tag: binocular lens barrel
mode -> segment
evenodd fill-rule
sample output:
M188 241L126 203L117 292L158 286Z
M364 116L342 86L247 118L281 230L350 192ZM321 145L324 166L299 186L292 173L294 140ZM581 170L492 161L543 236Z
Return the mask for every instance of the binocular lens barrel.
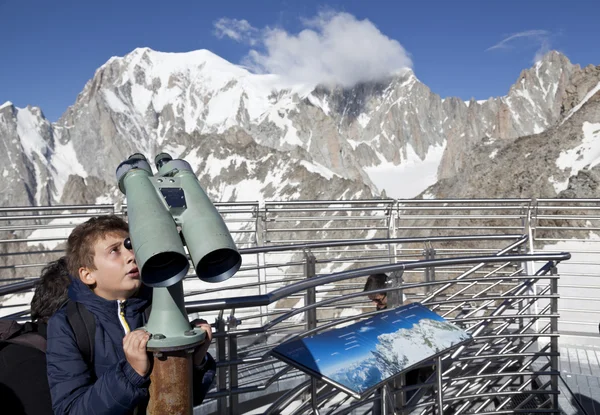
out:
M152 287L156 286L160 287L169 286L179 281L186 275L189 268L189 264L187 257L176 252L160 252L146 260L142 267L141 272L143 282L147 285Z
M202 279L208 281L217 282L225 280L234 275L241 265L241 257L239 253L233 249L223 248L211 252L204 256L195 266L196 274Z

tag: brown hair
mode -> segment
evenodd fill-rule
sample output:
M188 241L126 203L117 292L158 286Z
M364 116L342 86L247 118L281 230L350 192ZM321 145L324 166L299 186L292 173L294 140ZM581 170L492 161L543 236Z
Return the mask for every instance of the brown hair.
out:
M67 265L69 271L72 277L79 279L79 268L85 267L95 271L94 254L94 246L96 242L110 234L120 234L129 232L128 224L121 218L114 215L94 217L83 223L75 227L68 238L66 251Z

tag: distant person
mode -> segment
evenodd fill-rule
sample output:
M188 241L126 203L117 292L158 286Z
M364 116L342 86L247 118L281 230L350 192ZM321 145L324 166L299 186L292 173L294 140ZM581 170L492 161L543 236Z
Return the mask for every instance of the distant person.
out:
M374 274L369 276L364 287L364 292L388 288L387 287L386 283L387 281L387 274ZM387 292L384 291L382 292L368 294L368 297L371 302L373 302L377 310L382 310L387 308Z
M387 282L388 278L387 274L381 273L376 273L378 274L373 274L368 277L365 285L363 290L364 292L383 289L388 288ZM386 290L381 292L368 294L368 298L375 305L377 310L382 310L387 309L387 300L388 300ZM402 301L403 305L407 300L405 295L403 293L402 297Z
M42 271L41 277L35 284L35 290L31 305L31 321L21 325L14 321L2 320L2 326L7 327L11 323L12 331L0 344L0 404L5 414L16 415L49 415L53 414L46 370L46 331L48 319L67 301L67 289L70 281L64 257L48 264Z

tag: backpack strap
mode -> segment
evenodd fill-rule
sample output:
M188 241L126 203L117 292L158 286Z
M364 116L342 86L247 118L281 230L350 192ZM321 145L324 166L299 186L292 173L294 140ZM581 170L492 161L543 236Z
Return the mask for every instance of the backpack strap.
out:
M75 335L78 348L79 349L84 360L90 369L93 369L94 348L95 336L95 329L96 323L93 315L83 304L72 301L68 301L67 306L67 318Z

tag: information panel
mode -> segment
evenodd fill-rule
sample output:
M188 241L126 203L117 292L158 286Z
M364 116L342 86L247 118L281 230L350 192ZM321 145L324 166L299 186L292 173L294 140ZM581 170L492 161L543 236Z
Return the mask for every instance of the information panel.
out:
M381 384L419 364L472 340L469 334L417 302L389 310L348 326L323 332L304 338L284 343L273 349L271 353L276 357L311 375L323 380L359 399Z

